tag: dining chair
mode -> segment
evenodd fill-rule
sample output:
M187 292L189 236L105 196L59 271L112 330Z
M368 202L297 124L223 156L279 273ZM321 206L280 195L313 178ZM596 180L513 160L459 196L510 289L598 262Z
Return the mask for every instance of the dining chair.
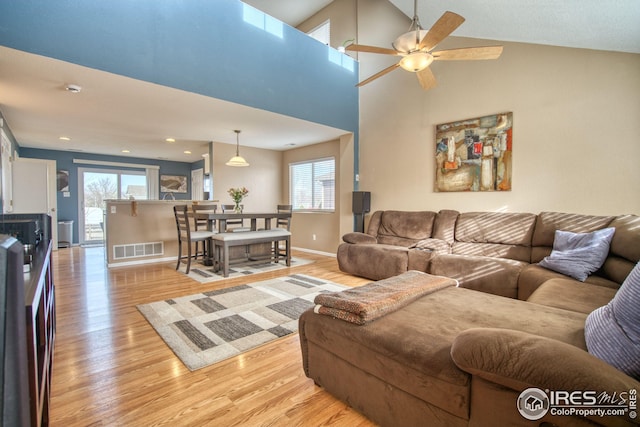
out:
M196 214L199 211L205 211L209 212L213 210L214 214L217 210L217 204L205 203L206 204L198 203L194 203L191 207L194 226L194 231L216 231L216 223L215 219L211 220L207 218L198 218ZM207 255L206 251L205 242L195 242L195 258L197 259L199 255L205 256ZM202 243L202 251L199 250L200 243Z
M199 231L191 230L187 205L175 205L173 209L178 233L178 258L176 270L178 270L182 261L186 259L186 274L188 274L190 270L191 260L195 256L192 252L192 244L195 242L205 242L205 248L206 256L211 256L211 250L212 246L211 237L216 233L212 231ZM186 245L186 250L187 254L183 256L183 244Z
M287 217L289 218L278 218L276 223L276 227L284 228L288 231L290 231L291 220L291 216ZM277 205L277 212L280 213L287 213L291 214L292 212L292 205Z
M283 228L290 232L291 216L290 216L286 218L277 218L276 224L276 228ZM292 205L282 205L278 204L277 207L277 213L287 213L292 214ZM281 242L277 242L274 246L274 250L278 252L279 256L286 256L286 247L280 246Z
M251 229L244 227L244 219L240 218L241 219L226 219L226 231L247 231ZM230 204L225 205L224 203L221 207L223 213L233 213L236 205Z

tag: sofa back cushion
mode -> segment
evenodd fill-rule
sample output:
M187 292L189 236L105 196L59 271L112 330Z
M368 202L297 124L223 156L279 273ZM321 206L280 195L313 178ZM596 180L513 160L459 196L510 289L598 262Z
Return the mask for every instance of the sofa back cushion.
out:
M455 233L455 241L452 248L452 253L457 254L497 257L529 262L531 254L531 241L536 219L536 214L526 213L482 212L460 213L457 219Z
M594 274L620 284L624 281L640 258L640 217L636 215L606 216L597 216L552 212L543 212L538 215L532 243L533 243L531 263L537 263L552 252L555 231L560 230L581 233L590 232L608 227L614 227L616 231L611 242L609 254L601 269Z
M602 276L610 279L618 283L623 283L626 278L640 259L640 217L636 215L623 215L615 218L610 224L609 227L615 227L616 231L611 242L609 255L601 269Z
M553 249L550 255L542 259L539 264L540 266L569 276L583 282L603 265L609 253L610 248L610 244L616 229L612 227L602 229L587 233L575 233L556 229Z
M531 263L537 263L550 254L553 248L554 239L556 230L568 231L575 233L587 233L607 227L612 222L615 217L611 216L597 216L567 213L551 212L543 212L538 215L532 240L532 254Z
M377 237L378 243L408 247L413 245L421 240L431 238L434 220L437 214L431 211L415 211L417 212L387 210L382 213L380 219L376 237Z
M460 213L454 210L440 210L437 215L434 222L432 237L446 242L451 246L455 240L455 229L457 220Z
M372 236L377 237L379 227L380 227L381 218L384 211L375 211L370 217L366 231L366 233Z

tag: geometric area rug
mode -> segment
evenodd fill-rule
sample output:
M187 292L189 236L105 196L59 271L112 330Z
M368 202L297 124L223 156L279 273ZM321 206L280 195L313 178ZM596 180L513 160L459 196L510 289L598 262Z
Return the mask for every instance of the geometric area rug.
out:
M171 349L191 371L207 366L297 331L299 316L307 309L314 306L313 300L317 294L324 292L338 292L348 287L302 274L295 274L258 282L145 304L137 305L138 309Z
M277 263L266 261L264 263L242 264L230 266L228 279L259 273L287 268L286 264L283 260ZM188 277L201 283L206 283L224 279L222 268L216 273L212 267L204 266L201 262L196 262L192 264ZM291 257L291 267L299 266L309 264L315 261L297 257ZM182 268L178 271L182 272Z

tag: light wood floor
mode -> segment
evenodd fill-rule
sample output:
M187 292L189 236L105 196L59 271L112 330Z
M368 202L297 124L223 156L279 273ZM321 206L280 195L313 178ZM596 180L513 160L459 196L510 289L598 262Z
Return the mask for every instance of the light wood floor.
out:
M243 278L200 284L175 271L175 263L106 269L103 248L74 248L57 250L53 257L57 304L57 332L54 356L51 407L51 423L52 427L95 426L275 426L372 426L370 421L314 384L303 374L298 335L293 335L206 368L191 372L183 365L136 309L139 304L295 273L307 274L347 285L361 285L367 281L339 272L335 258L299 252L294 255L316 260L313 264Z

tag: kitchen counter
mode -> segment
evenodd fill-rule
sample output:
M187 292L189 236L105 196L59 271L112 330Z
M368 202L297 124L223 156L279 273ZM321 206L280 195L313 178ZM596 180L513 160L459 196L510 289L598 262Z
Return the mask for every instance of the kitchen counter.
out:
M177 232L173 210L173 206L177 205L198 203L202 204L214 203L218 201L167 200L106 200L105 230L106 234L105 245L106 259L108 267L163 261L175 261L178 255Z

